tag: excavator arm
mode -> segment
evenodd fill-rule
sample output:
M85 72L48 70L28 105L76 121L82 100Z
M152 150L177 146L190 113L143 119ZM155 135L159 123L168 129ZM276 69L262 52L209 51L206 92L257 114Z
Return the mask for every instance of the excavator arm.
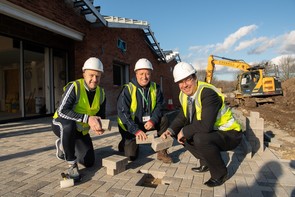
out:
M206 76L205 80L207 83L211 83L213 78L213 75L216 63L218 65L226 66L239 69L243 71L248 71L251 67L250 65L245 62L241 60L236 60L222 57L211 55L208 58L208 63L206 71ZM215 57L218 58L220 59L215 59Z

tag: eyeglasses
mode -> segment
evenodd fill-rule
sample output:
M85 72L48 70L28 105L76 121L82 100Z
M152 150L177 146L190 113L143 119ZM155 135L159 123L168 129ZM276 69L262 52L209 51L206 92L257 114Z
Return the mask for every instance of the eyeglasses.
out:
M188 77L178 82L179 85L182 84L186 83L185 84L192 82L194 78L191 76Z

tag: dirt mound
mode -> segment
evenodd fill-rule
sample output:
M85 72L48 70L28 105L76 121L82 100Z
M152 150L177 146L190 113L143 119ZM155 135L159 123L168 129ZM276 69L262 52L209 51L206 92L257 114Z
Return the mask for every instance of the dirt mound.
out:
M295 78L292 78L282 82L283 96L278 96L274 97L275 102L276 103L259 105L257 108L253 109L249 109L247 110L257 111L259 112L261 117L265 119L265 121L272 123L275 127L288 132L291 136L295 136Z
M292 78L287 80L282 83L283 95L284 96L275 97L275 104L281 106L291 107L295 107L295 78ZM295 110L295 108L290 108L290 110Z
M275 132L271 129L275 134L275 138L281 143L281 147L277 148L271 148L279 158L293 160L295 159L294 141L290 143L289 140L294 139L291 137L295 137L295 78L292 78L283 82L282 81L283 96L278 96L274 97L275 103L259 105L258 107L254 108L249 108L243 107L248 113L251 111L255 111L259 112L261 117L265 120L265 128L273 127L279 131ZM247 116L248 114L244 114Z

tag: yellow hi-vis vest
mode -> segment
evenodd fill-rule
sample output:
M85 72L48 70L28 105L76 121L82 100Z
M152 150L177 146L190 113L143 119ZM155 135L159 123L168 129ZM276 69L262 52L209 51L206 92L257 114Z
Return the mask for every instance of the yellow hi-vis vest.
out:
M77 80L73 82L68 83L64 88L64 91L68 85L72 83L74 84L75 88L76 98L77 104L75 104L74 109L75 112L81 114L86 114L90 116L93 116L97 114L97 113L100 109L100 105L104 102L105 98L105 94L104 89L98 86L96 89L96 92L91 106L90 106L86 90L84 84L84 80L83 78ZM81 131L83 135L86 135L89 131L90 127L88 123L78 122L76 122L77 129L80 133ZM57 118L58 116L57 110L52 118Z
M126 86L127 86L130 94L131 95L131 99L130 112L132 120L136 119L135 118L135 114L137 110L137 101L136 94L137 88L133 83L129 82L130 83L123 85ZM157 91L156 84L155 82L151 82L150 85L150 93L151 97L152 111L153 111L156 105L156 99ZM119 125L123 130L127 131L127 130L122 121L118 116L117 119Z
M231 111L225 104L224 100L225 98L223 94L214 86L210 84L200 81L198 81L198 86L196 95L194 99L195 101L196 114L196 118L197 120L201 120L202 108L201 97L201 93L204 88L209 88L215 91L222 99L223 104L218 113L214 126L214 130L218 130L225 131L232 130L241 131L241 127L239 123L234 119ZM187 117L187 104L188 96L180 91L179 98L185 117Z

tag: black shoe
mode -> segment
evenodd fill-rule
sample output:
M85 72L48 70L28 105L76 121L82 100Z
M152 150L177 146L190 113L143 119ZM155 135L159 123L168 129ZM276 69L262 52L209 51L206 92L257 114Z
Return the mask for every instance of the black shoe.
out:
M227 172L226 174L219 178L220 179L216 179L210 178L207 182L203 183L209 187L213 187L222 185L228 178Z
M118 143L118 148L119 152L124 152L124 142L122 141L120 141L119 145Z
M129 161L135 161L137 158L137 156L129 156Z
M207 172L209 169L209 167L204 165L202 167L202 165L199 167L191 168L192 171L200 173L205 172Z

